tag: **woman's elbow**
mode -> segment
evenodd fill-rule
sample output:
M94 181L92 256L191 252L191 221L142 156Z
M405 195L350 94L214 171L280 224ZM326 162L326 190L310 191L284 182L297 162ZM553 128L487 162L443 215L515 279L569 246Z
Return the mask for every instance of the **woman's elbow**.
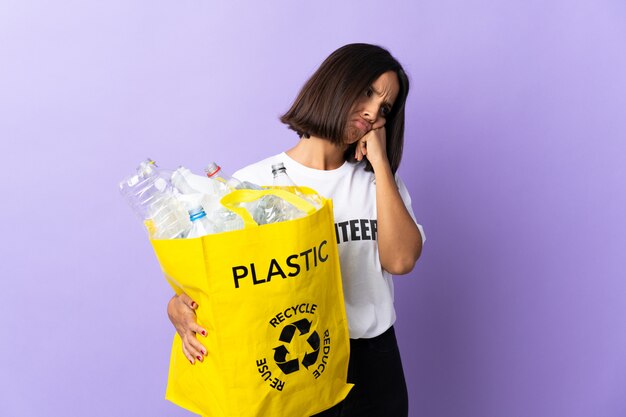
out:
M419 258L421 251L421 247L419 250L412 254L404 256L398 256L392 261L385 265L383 265L384 269L393 275L404 275L410 273L414 268L416 263Z
M379 245L379 252L381 256L381 263L384 269L385 270L393 275L404 275L409 273L413 270L418 259L420 258L422 250L422 243L421 236L418 235L416 238L409 243L399 247L391 248L383 253Z

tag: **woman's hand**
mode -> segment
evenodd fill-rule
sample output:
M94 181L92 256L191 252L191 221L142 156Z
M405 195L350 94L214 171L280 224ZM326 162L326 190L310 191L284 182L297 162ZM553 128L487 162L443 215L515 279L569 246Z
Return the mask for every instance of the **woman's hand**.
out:
M384 126L379 128L371 130L358 141L355 153L355 158L360 161L366 157L373 168L376 180L376 197L377 215L378 249L381 265L385 270L394 275L400 275L410 273L421 254L422 246L422 238L416 225L406 208L398 190L394 175L391 170L386 151L386 132Z
M383 164L389 165L386 150L386 131L384 126L371 130L367 133L358 141L355 152L355 159L361 161L365 157L367 158L375 172L377 167L379 167Z
M182 340L182 344L183 351L190 363L194 364L196 360L201 361L207 354L207 350L196 337L196 333L206 337L206 330L201 327L197 324L195 311L198 307L198 304L194 302L191 298L184 293L179 294L181 295L176 295L169 301L167 309L169 318Z

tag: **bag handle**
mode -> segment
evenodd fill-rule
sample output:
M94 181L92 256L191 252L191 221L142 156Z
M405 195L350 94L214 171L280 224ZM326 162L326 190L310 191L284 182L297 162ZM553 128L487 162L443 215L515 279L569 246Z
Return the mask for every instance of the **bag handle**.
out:
M305 212L308 216L316 211L316 207L304 198L300 197L293 192L297 189L302 195L318 195L315 191L307 187L290 187L271 187L261 190L241 189L232 191L221 199L220 202L223 206L234 212L241 217L246 228L259 226L245 208L237 205L241 203L253 202L265 196L270 195L278 197L286 201L291 204L299 210Z

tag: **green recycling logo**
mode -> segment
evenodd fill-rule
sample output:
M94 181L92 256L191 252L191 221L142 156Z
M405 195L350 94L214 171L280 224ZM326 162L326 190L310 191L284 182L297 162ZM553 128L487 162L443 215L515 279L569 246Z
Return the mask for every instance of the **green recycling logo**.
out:
M306 368L316 363L318 358L320 347L320 339L319 335L315 330L309 334L312 322L304 318L286 325L282 330L278 340L284 343L274 348L274 361L284 374L287 375L300 370L300 364ZM311 351L307 351L301 361L298 357L289 359L291 355L285 344L289 345L295 337L307 337L306 340ZM300 333L296 336L296 330Z

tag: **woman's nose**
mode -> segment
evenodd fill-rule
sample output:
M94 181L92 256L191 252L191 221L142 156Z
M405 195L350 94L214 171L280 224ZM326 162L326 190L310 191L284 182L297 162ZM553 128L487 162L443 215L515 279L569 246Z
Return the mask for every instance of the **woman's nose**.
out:
M362 111L361 113L361 117L373 125L376 121L376 117L377 113L374 110L367 106L365 106Z

